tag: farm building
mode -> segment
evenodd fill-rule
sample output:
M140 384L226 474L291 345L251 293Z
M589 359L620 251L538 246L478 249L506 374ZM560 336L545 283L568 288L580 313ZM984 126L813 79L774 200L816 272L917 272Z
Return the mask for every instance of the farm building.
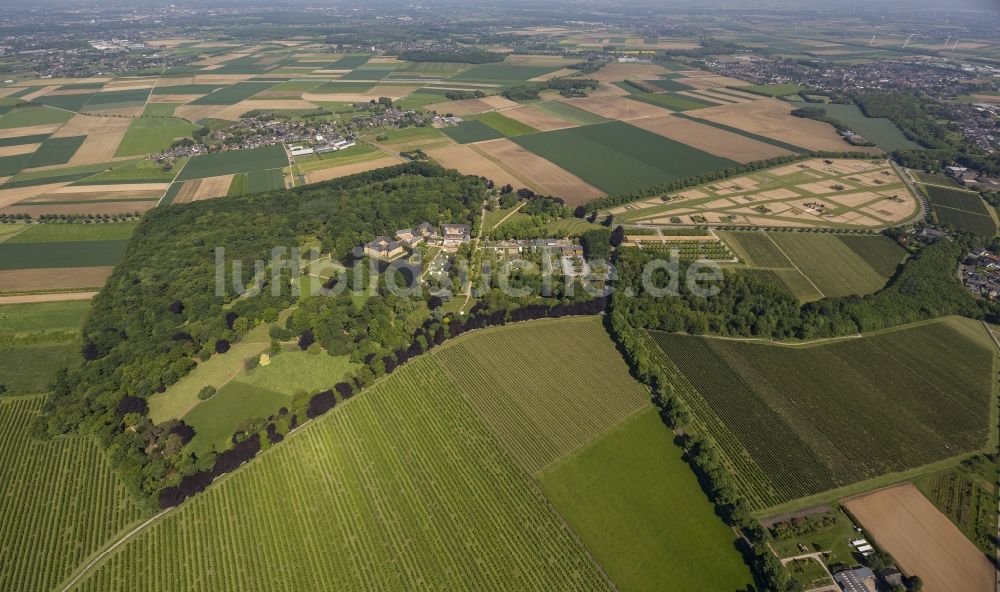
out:
M290 150L291 156L302 156L307 155L315 153L314 152L313 148L309 147L293 146Z
M376 257L385 259L395 257L403 253L405 249L403 243L393 240L386 236L380 236L365 245L364 250L365 255L372 257Z
M468 225L456 224L441 224L441 233L444 246L456 246L463 243L469 242L470 238L470 228Z
M858 567L850 570L846 570L833 574L834 579L845 592L877 592L875 574L870 568L864 567Z

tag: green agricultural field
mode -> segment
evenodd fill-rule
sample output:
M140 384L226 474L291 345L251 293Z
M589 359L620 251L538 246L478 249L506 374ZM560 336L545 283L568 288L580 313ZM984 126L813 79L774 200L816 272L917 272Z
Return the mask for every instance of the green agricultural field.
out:
M978 193L956 188L951 188L933 185L924 185L923 189L927 195L933 212L937 217L939 223L948 225L960 230L974 233L984 237L993 237L997 231L996 223L988 211L985 203Z
M518 144L569 171L594 186L610 194L623 193L733 165L733 161L718 157L625 123L616 121L603 124L532 134L512 139Z
M658 106L674 111L683 111L692 110L715 106L716 104L686 96L674 93L639 93L630 95L629 94L628 98Z
M249 98L258 93L268 89L276 85L276 82L256 82L248 81L221 88L211 93L194 100L189 103L191 105L233 105Z
M190 136L199 127L181 118L162 116L145 116L133 119L116 152L116 157L155 154L171 146L176 139Z
M973 233L986 238L993 237L997 231L996 223L992 217L988 215L975 214L967 211L954 209L941 206L933 207L934 212L937 217L939 223L950 226L958 230Z
M34 102L55 108L79 112L95 93L80 93L78 94L54 95L43 95L36 98Z
M86 136L74 136L72 137L50 138L42 142L40 146L28 161L25 167L28 168L66 164L70 160L86 139Z
M22 154L0 157L0 176L6 176L15 174L24 168L31 156L31 152L26 154Z
M648 405L649 393L629 375L626 366L597 318L586 318L554 322L538 322L485 331L473 339L464 339L447 345L436 353L435 357L472 407L509 453L526 471L535 472L558 460L605 431L624 418Z
M383 140L378 140L379 143L391 146L415 146L443 141L444 137L440 129L429 126L422 127L388 128L375 130L369 133L368 138L381 137L387 138Z
M10 343L0 339L0 385L4 386L7 394L17 394L40 393L49 390L59 371L79 361L80 344L74 341L31 343L24 345L17 343Z
M718 517L700 487L697 479L672 441L672 434L652 407L624 422L542 476L539 481L543 490L621 591L664 590L676 591L741 590L754 583L751 575L734 546L735 535Z
M116 163L107 163L69 167L39 171L30 171L17 174L12 179L0 186L4 189L39 185L51 183L64 182L70 183L75 182L104 173L111 174L116 169L128 167L136 165L133 161L120 161Z
M469 119L463 121L457 125L440 128L444 134L461 144L502 138L505 136L500 131L482 122L475 119Z
M352 70L364 64L372 57L368 55L349 55L340 58L333 62L323 65L321 69L328 70Z
M8 242L0 243L0 270L52 268L57 267L77 267L108 266L116 264L123 257L128 240L92 240L90 241L75 241L32 243L16 243Z
M817 496L806 503L820 500L827 491L877 479L912 470L988 446L995 409L993 386L996 349L979 322L955 317L852 338L806 346L793 346L652 333L665 371L692 411L693 420L715 438L739 486L757 511L808 496ZM838 496L854 489L840 489Z
M21 136L6 138L0 138L0 147L5 147L22 145L40 143L49 137L51 134L37 134L35 135Z
M196 156L189 160L177 176L176 180L180 181L207 177L269 169L282 168L288 166L287 156L283 145L277 144L254 149L220 152Z
M109 592L120 590L135 592L198 588L221 591L286 589L291 580L308 589L377 589L609 590L613 588L533 483L503 451L434 361L427 356L413 361L353 399L300 429L285 441L173 511L115 550L73 590ZM262 520L260 516L275 516L280 520Z
M924 189L932 206L937 207L946 207L959 210L964 210L976 214L988 215L985 203L978 193L958 188L950 188L931 185L925 185Z
M218 84L186 84L188 85L160 86L153 89L152 94L155 95L206 95L226 85Z
M954 188L959 188L963 187L953 178L945 175L925 172L921 171L911 171L918 181L926 184L939 185Z
M353 164L379 158L384 154L372 145L359 143L348 149L329 153L308 155L294 158L295 163L293 169L296 174L303 174L342 165Z
M87 176L75 182L74 185L128 184L137 183L168 183L173 180L178 171L182 169L188 157L179 158L169 170L164 170L164 166L157 164L154 160L144 159L117 162L113 168ZM101 168L107 169L107 164Z
M851 235L843 234L836 237L846 245L880 275L889 279L906 257L906 251L897 243L888 237L880 235L875 236L869 235Z
M867 118L855 104L831 104L823 104L821 107L829 117L837 121L875 144L880 148L888 152L899 150L916 150L923 149L920 145L908 139L890 120L883 118Z
M4 488L4 495L0 497L0 538L3 542L4 569L0 570L0 589L24 592L47 592L56 589L85 559L140 519L142 515L104 455L96 441L84 436L71 436L45 441L31 437L29 425L41 409L42 397L0 399L0 480Z
M173 117L177 107L181 105L181 103L147 103L144 108L143 112L141 116L146 117Z
M812 281L815 286L827 297L872 293L882 288L889 278L880 274L835 235L825 234L786 232L776 232L767 234L791 260L794 266Z
M88 224L72 223L57 223L35 224L28 227L23 231L5 241L6 244L25 243L43 243L77 241L109 241L128 240L131 236L138 224L137 222L116 222L114 223Z
M890 239L880 236L873 236L783 232L727 231L719 234L740 260L748 266L773 270L784 285L800 300L809 301L824 297L871 293L881 289L892 275L905 256L905 251Z
M328 81L317 87L312 89L311 92L316 93L366 93L373 87L373 83L369 82L349 81L343 81L338 80L334 81Z
M83 107L83 111L92 111L124 108L144 105L148 99L151 89L148 88L144 89L137 89L101 92L94 94Z
M738 90L766 96L773 97L781 97L795 94L807 88L792 84L754 84L736 87L734 87Z
M378 81L387 78L393 70L381 68L365 67L360 67L341 76L339 80L351 81L355 80L368 81Z
M718 234L731 248L741 260L754 267L771 268L791 268L792 264L790 260L770 238L768 233L753 231L723 231Z
M74 116L73 112L41 106L43 107L27 107L14 109L0 117L0 129L8 129L22 127L65 123Z
M690 86L669 78L664 78L662 79L656 79L646 80L645 82L661 89L664 91L676 92L693 90L695 88Z
M285 182L282 169L270 169L264 170L254 171L247 173L248 193L256 193L277 190L285 187Z
M474 116L474 119L491 127L505 136L510 137L533 133L539 131L528 125L505 116L497 112L489 112Z
M18 304L6 304L0 305L0 334L51 331L75 331L79 330L87 313L90 309L90 301L67 301L63 302L45 302Z
M235 197L244 195L248 193L248 173L239 173L234 175L233 176L230 185L227 191L227 197Z
M559 68L542 66L526 66L501 63L489 63L475 66L456 75L449 80L461 81L492 82L506 83L521 82L556 71Z
M537 109L579 125L588 125L605 123L610 120L561 101L543 101L541 102L533 103L526 108Z

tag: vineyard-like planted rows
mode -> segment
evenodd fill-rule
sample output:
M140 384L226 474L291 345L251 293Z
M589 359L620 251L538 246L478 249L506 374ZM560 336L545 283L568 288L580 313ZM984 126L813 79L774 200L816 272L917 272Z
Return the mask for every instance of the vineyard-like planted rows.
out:
M627 367L597 319L585 318L511 326L485 332L472 339L465 339L435 353L435 357L485 423L511 455L529 472L537 472L608 429L630 414L648 405L649 395L629 374Z
M836 485L821 459L816 456L788 423L758 395L742 376L717 355L710 340L655 332L652 336L660 348L685 376L692 386L706 401L709 409L693 409L703 420L715 424L704 414L710 410L735 437L735 441L726 441L717 426L712 432L722 447L727 448L730 457L739 459L741 450L735 447L736 443L748 453L771 483L771 491L756 491L758 499L765 501L764 507L829 489ZM751 480L753 475L747 474L744 479Z
M609 590L613 588L532 482L503 451L431 357L414 360L364 393L313 423L155 523L120 548L83 580L78 589L98 592L182 590L244 591L263 590Z
M730 458L738 458L744 448L771 482L771 488L756 487L751 499L756 508L764 507L891 473L911 469L983 447L988 444L994 351L985 335L978 335L976 322L954 318L860 338L801 348L655 333L653 339L700 396L678 389Z
M49 442L31 438L28 426L41 407L42 397L8 399L0 403L0 525L0 590L26 592L51 590L68 577L76 566L142 515L131 499L95 441L82 436L63 437Z
M792 262L786 257L765 232L741 231L719 233L720 235L748 265L769 268L793 268Z

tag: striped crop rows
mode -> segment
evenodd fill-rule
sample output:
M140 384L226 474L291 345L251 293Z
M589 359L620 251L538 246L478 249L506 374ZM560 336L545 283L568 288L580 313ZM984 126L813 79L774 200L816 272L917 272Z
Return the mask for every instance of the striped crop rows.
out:
M508 452L527 472L537 472L605 431L627 416L649 404L649 393L630 376L626 365L598 320L589 318L506 327L482 333L474 339L466 339L436 352L434 356Z
M416 359L366 392L305 427L279 445L178 508L121 547L82 581L78 589L96 592L183 590L453 590L609 590L611 586L527 475L513 463L431 358Z
M835 483L828 470L796 433L739 375L714 353L705 340L656 332L652 337L661 349L683 372L687 379L708 405L711 415L705 414L706 409L693 409L701 417L717 417L728 431L733 434L743 450L747 451L771 482L774 496L760 488L755 496L747 496L773 503L789 500L824 491L833 487ZM730 447L729 458L739 458L740 450L719 438L722 448ZM757 473L754 467L736 467L747 476ZM715 429L713 435L721 435L721 429Z
M0 402L0 589L24 592L51 590L69 575L77 565L141 516L97 444L89 438L78 436L59 438L52 441L37 441L29 435L29 424L40 408L42 397L12 399Z
M768 477L733 433L713 411L707 400L692 386L690 382L658 345L658 340L647 334L649 350L661 353L659 361L660 367L673 387L675 394L681 398L691 411L690 421L715 441L722 458L739 489L753 509L765 508L778 502L780 498Z

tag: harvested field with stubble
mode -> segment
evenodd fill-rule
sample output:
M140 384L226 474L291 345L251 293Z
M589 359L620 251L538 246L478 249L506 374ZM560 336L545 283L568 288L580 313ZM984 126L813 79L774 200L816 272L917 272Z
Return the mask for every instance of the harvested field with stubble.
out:
M792 153L779 147L761 142L687 119L683 119L669 116L633 120L629 123L635 126L694 147L709 153L742 163L788 155Z
M577 108L583 109L596 115L607 119L625 121L647 117L660 117L669 115L670 111L653 105L629 99L625 97L593 97L574 99L568 99L563 102Z
M209 177L185 181L171 203L176 204L186 203L226 196L233 179L233 175L220 175L222 176Z
M520 122L540 131L547 131L569 127L575 127L577 124L542 110L534 108L530 106L502 110L502 115Z
M525 180L527 186L536 192L564 199L567 205L576 206L606 194L566 170L506 139L475 143L473 149L482 153L516 172L517 176Z
M93 288L102 287L113 270L113 266L98 266L94 267L74 267L62 268L58 267L35 269L0 270L0 292L18 292Z
M492 180L499 185L509 184L516 188L525 187L529 184L504 166L487 156L475 146L466 144L443 147L426 151L428 155L444 167L456 169L464 174L481 176Z
M927 592L991 592L996 584L996 570L978 548L964 536L960 530L910 483L843 500L843 504L865 529L879 547L892 555L905 574L919 576L923 581L923 590Z
M788 103L775 99L763 99L737 104L706 108L690 112L692 116L745 130L749 132L813 150L838 151L858 151L877 154L882 152L876 148L852 147L837 135L836 131L831 125L814 120L796 117L789 114L795 108Z
M402 163L407 161L401 158L393 156L387 156L361 162L332 167L319 170L305 174L305 179L307 183L314 183L334 179L341 177L369 171Z
M510 455L528 472L534 473L562 458L632 414L649 407L649 393L629 375L627 367L597 317L586 317L553 321L539 321L482 331L473 338L453 342L435 352L434 357ZM522 379L527 375L534 377L530 382Z

